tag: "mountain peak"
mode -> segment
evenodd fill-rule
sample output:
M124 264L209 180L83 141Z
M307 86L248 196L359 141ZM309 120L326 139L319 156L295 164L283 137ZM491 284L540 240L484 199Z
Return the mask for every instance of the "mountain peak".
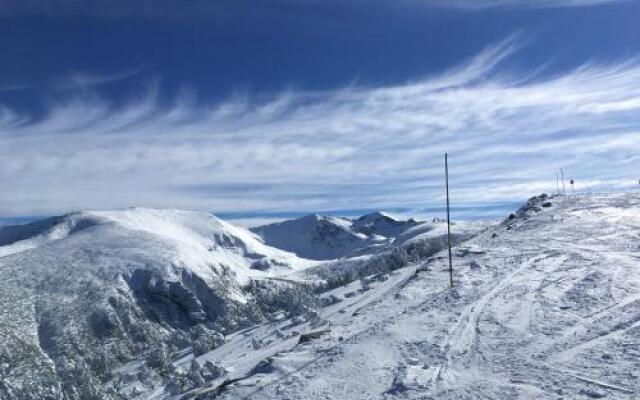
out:
M398 220L389 214L382 211L376 211L371 213L362 216L357 219L357 221L372 221L385 220L398 221Z

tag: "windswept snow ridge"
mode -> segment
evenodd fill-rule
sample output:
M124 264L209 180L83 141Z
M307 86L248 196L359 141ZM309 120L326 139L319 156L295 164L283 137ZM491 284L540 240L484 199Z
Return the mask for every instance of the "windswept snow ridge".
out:
M330 306L335 299L326 291L365 284L354 281L374 271L393 271L416 258L373 231L389 231L404 225L381 214L354 221L330 219L332 225L346 229L326 239L336 248L352 250L351 238L370 240L379 248L365 256L323 262L302 258L293 253L266 244L263 238L247 230L233 226L207 213L136 208L120 211L78 212L30 224L0 228L0 399L72 399L173 398L211 388L261 369L252 360L262 361L276 349L283 350L299 341L297 329L314 329L323 324L323 306ZM256 332L281 325L282 332L267 334L271 339L250 337L253 356L227 364L236 352L223 344L246 335L233 332ZM443 232L434 225L424 229L441 240ZM193 359L217 348L216 356ZM426 240L423 249L431 253L437 250ZM364 297L357 297L342 304L360 303ZM225 354L224 366L217 354Z

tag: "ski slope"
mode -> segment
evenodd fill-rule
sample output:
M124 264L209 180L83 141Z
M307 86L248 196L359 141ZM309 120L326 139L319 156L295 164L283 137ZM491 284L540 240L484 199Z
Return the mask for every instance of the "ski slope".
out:
M397 271L398 278L350 297L337 314L326 311L324 326L331 330L319 338L302 344L281 341L273 343L290 343L283 349L278 349L253 373L226 386L214 397L228 399L479 399L518 399L597 398L630 399L640 396L640 195L593 195L570 198L534 199L510 219L455 248L455 290L448 289L447 259L439 254L420 265ZM231 361L241 358L243 343L236 343ZM246 333L246 340L266 333ZM227 359L222 349L218 358L224 363Z

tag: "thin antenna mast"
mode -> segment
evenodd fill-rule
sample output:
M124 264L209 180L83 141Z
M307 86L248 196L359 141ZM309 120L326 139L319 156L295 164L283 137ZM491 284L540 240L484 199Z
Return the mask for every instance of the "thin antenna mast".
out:
M561 168L560 172L561 170L562 184L562 195L565 196L566 196L565 188L564 177L563 169Z
M449 267L450 281L450 285L453 289L453 270L452 261L451 238L450 210L449 192L448 173L448 155L449 154L445 153L445 174L446 192L447 214L447 231L448 249Z

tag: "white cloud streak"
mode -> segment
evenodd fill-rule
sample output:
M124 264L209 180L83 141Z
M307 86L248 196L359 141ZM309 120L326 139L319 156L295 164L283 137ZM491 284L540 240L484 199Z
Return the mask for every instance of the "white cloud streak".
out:
M614 3L624 3L630 0L426 0L427 4L445 8L454 8L472 10L480 10L494 8L505 8L512 9L516 8L525 9L548 8L579 7L613 4Z
M4 217L58 213L76 209L116 208L136 205L198 209L225 212L414 208L438 204L442 199L442 154L450 152L452 195L456 202L479 203L519 199L555 188L555 172L562 167L567 175L576 179L581 190L633 190L640 167L640 63L637 59L611 64L589 64L552 76L522 76L507 72L501 64L518 50L516 38L490 47L465 64L440 75L394 87L354 87L319 93L289 91L263 103L248 97L237 97L215 105L198 104L188 95L177 98L172 106L162 106L154 89L127 104L115 105L85 91L73 100L53 105L45 117L38 120L0 106L0 215Z
M29 88L29 84L19 83L15 83L17 84L5 85L0 85L0 92L9 92L20 91Z
M254 15L274 17L286 17L292 14L309 22L308 15L300 13L301 10L309 11L341 8L339 7L355 8L362 7L366 8L392 5L404 7L433 7L463 10L506 9L526 9L582 7L630 2L634 0L398 0L391 2L376 0L364 0L356 2L347 2L339 0L282 0L275 2L266 2L258 0L237 0L228 2L204 0L192 0L187 7L182 0L156 0L152 2L140 0L3 0L0 4L0 16L23 15L83 15L117 17L126 17L130 16L165 19L188 18L223 19L240 15Z
M136 67L119 73L111 74L98 74L75 71L66 76L54 84L55 88L67 90L74 89L89 89L98 86L116 82L131 78L141 73L145 69L141 66Z

